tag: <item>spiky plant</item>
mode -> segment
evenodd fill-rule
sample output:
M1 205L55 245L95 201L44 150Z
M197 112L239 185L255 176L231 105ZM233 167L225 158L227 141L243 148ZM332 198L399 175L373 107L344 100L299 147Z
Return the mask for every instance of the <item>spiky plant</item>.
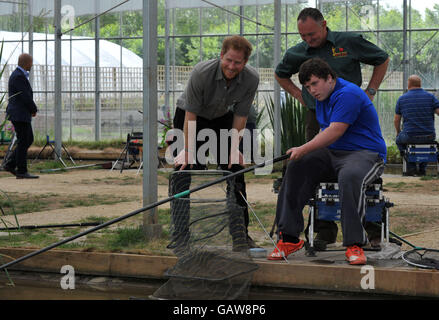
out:
M297 100L287 93L284 101L281 101L281 151L284 155L289 148L300 146L306 142L305 133L305 122L306 108L301 105L298 100ZM274 103L272 98L270 95L267 100L265 97L265 102L272 126L274 129Z

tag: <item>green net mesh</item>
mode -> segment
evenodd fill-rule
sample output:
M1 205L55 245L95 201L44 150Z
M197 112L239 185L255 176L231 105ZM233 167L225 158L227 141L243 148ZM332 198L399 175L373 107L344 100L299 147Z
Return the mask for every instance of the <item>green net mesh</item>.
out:
M170 279L152 295L155 299L229 299L246 298L253 273L259 267L252 260L248 253L246 228L243 215L244 209L237 204L234 190L238 187L233 178L201 190L184 198L175 199L170 203L171 209L170 243L168 248L172 249L178 258L177 263L164 274ZM169 185L169 194L173 195L229 174L227 171L204 171L176 171L171 175Z
M430 269L434 269L439 270L439 250L423 248L415 249L405 252L402 256L403 260L410 265L421 268Z

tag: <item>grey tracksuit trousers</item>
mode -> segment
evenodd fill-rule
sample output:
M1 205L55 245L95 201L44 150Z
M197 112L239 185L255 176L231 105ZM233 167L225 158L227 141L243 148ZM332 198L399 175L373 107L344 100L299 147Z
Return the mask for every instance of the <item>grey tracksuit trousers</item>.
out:
M279 194L276 211L276 219L278 226L278 231L297 238L304 229L304 220L302 212L309 199L313 197L319 183L337 179L339 186L339 193L341 208L341 221L344 246L363 245L367 243L367 236L363 226L366 209L366 203L365 194L367 186L383 174L384 162L377 153L368 150L352 151L335 150L323 148L306 155L298 161L290 161L287 168Z

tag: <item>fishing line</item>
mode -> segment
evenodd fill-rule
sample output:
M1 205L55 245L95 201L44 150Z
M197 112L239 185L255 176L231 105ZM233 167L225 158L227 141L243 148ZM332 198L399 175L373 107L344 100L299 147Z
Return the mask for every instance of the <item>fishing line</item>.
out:
M284 260L288 263L289 263L288 259L285 256L284 252L280 250L278 248L276 243L267 231L257 215L256 214L252 207L245 197L243 195L241 191L240 193L242 197L253 214L261 227L266 235L271 241L272 242L274 247L280 252Z

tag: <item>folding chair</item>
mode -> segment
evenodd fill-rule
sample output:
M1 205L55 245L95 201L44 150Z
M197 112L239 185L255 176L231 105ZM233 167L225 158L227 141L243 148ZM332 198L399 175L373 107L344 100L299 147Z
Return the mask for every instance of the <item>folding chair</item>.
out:
M1 165L1 169L7 163L12 154L14 149L15 149L17 140L16 133L14 132L10 142L9 144L6 152Z
M341 210L339 199L339 192L338 183L334 182L323 182L319 184L314 197L308 201L309 209L309 230L308 232L310 251L314 251L314 227L315 219L330 221L339 221ZM369 185L366 191L366 213L365 220L369 222L381 223L381 242L384 243L384 241L389 242L389 208L394 206L389 200L390 199L384 197L382 191L382 179L380 178Z
M407 144L403 156L403 176L409 175L407 162L409 162L418 164L427 162L428 163L435 163L437 168L436 171L439 176L439 170L438 155L439 157L438 147L436 142L431 143L421 144L420 143L416 144Z
M143 132L134 132L127 135L127 139L124 148L116 162L113 165L111 169L112 170L114 169L119 161L122 161L120 172L121 174L125 167L125 163L129 163L128 168L130 168L136 162L140 162L139 170L143 164L140 157L140 153L143 147Z
M55 144L55 141L50 139L49 135L46 135L46 143L35 158L33 159L32 164L37 160L47 147L51 147L52 151L49 156L49 159L54 153L56 157L67 169L67 164L63 161L61 154L58 154L58 153L53 145ZM73 165L77 165L73 159L63 144L62 143L62 148L73 164Z

